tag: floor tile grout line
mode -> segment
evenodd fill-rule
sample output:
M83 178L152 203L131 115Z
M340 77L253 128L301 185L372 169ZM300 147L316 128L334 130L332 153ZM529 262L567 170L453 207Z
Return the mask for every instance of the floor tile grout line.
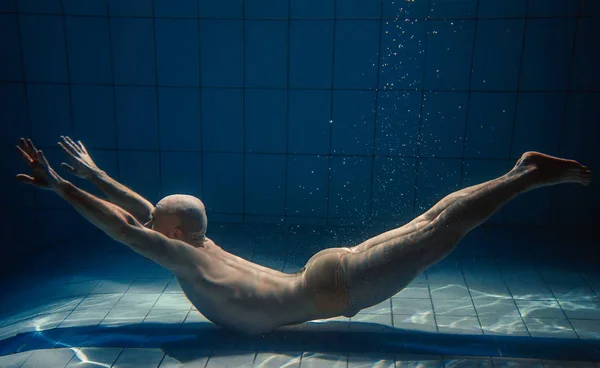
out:
M123 354L124 353L126 348L122 348L121 350L115 359L115 360L111 366L111 367L108 368L116 368L115 365L115 363L119 361L119 359Z
M157 365L157 368L161 366L167 356L167 355L165 352ZM109 367L109 368L113 368L111 367L113 366ZM116 360L115 361L116 363Z
M464 269L462 265L461 257L456 257L458 267L459 267L461 275L465 284L466 289L469 295L469 298L475 312L475 317L476 317L480 327L482 335L484 334L483 326L478 312L470 289L466 277L464 273Z
M439 332L439 328L437 320L437 316L436 309L433 302L433 297L431 291L431 283L429 279L429 276L426 270L422 274L425 278L428 292L429 298L428 298L430 302L432 313L433 320L435 327L436 332Z
M389 298L390 318L391 317L390 321L391 321L392 328L396 328L394 326L394 319L393 306L393 302L392 300L393 296Z
M212 351L206 355L208 355L208 356L202 367L203 368L207 368L211 358L213 357L212 352Z
M596 297L600 300L600 293L596 291L596 288L592 286L592 285L588 279L588 278L586 275L585 271L581 270L582 271L577 271L577 273L582 280L585 285L586 286L594 293Z
M575 333L578 339L580 339L580 337L578 333L575 329L571 322L571 318L568 317L565 310L564 311L563 306L561 300L557 298L555 293L551 286L548 283L544 278L542 274L538 271L539 274L543 281L544 281L545 285L552 294L554 298L553 302L555 302L559 307L565 318L569 323L572 329ZM536 268L537 270L537 266L535 266Z
M87 297L90 294L88 293L87 295L82 298L81 299L73 309L69 311L69 312L62 320L57 326L57 327L64 323L67 318L69 318L69 316L73 314L73 313L83 302ZM51 313L54 314L56 313Z
M571 322L570 318L567 316L566 312L563 308L563 306L559 299L556 296L554 292L540 271L537 263L534 263L533 266L536 270L540 277L543 281L545 285L552 294L554 298L553 302L554 301L556 302L572 330L574 332L578 339L582 339L581 338L579 334L575 329Z
M500 275L507 290L516 309L521 321L525 327L526 330L529 335L529 337L533 337L531 334L519 307L518 306L517 302L508 284L499 264L498 265L497 257L492 257L492 261L493 260L497 270Z
M74 348L75 350L73 355L66 364L65 367L68 367L75 358L76 357L78 353L80 353L83 348L79 347L76 347ZM73 349L72 347L71 349Z

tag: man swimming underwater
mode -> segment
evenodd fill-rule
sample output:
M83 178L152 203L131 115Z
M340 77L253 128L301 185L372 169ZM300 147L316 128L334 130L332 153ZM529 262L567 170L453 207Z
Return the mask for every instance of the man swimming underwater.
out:
M72 165L62 164L73 173L96 184L109 200L101 199L82 190L60 176L51 168L42 151L36 149L31 140L21 139L17 148L32 170L32 175L18 174L17 179L43 189L54 191L76 209L79 213L114 239L169 270L175 275L188 299L203 315L216 324L248 334L266 333L280 326L339 316L353 317L362 309L379 303L399 292L424 270L447 256L464 236L491 216L503 205L518 195L537 188L563 183L590 184L591 172L577 162L553 157L536 152L525 152L508 173L496 179L460 190L447 196L426 212L400 228L391 230L352 247L327 249L316 253L299 273L287 274L247 261L224 250L206 236L207 219L203 203L195 197L184 195L173 195L162 199L155 207L143 197L111 178L97 167L83 144L62 136L60 145L69 156Z

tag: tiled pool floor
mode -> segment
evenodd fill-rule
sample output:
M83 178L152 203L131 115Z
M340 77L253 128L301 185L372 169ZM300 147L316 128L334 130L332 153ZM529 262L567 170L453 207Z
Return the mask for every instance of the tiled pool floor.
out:
M47 367L84 366L81 361L91 361L86 366L119 367L176 367L178 361L194 367L232 366L340 367L379 366L459 367L595 367L591 362L560 362L549 360L508 359L500 348L488 357L454 358L438 350L433 355L359 354L351 351L275 353L264 349L247 349L243 346L211 347L206 350L173 346L168 349L153 340L152 333L140 334L147 325L149 331L160 325L193 333L197 328L218 330L191 306L171 274L125 247L99 235L97 239L63 246L38 254L2 283L0 309L0 367ZM538 339L562 339L557 341L600 341L600 270L582 264L527 257L500 257L492 253L457 251L416 279L409 287L384 302L362 311L354 318L337 318L333 323L311 322L288 329L314 331L322 328L360 334L367 325L370 331L426 332L454 336L462 335L524 338L523 342ZM253 261L286 272L298 271L311 255L323 247L343 245L353 235L307 232L301 234L260 226L216 226L211 237L224 248ZM138 328L135 341L121 344L73 345L74 333L79 328L95 328L104 332L131 326Z
M0 357L0 365L7 368L18 367L69 367L157 367L161 368L186 367L214 368L219 367L282 367L293 368L306 367L321 368L398 367L431 368L489 368L512 367L535 368L599 368L598 362L565 361L492 357L450 357L419 355L401 355L334 353L314 353L310 352L294 353L271 352L263 353L233 351L219 355L183 349L169 355L160 349L144 348L62 348L31 351Z

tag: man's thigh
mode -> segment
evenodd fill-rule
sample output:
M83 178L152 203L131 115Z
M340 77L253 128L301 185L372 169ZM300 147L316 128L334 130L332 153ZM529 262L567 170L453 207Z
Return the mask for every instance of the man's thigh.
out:
M395 228L387 231L371 238L355 246L350 248L354 252L360 252L377 246L394 239L398 239L403 236L405 236L415 232L422 228L432 221L425 220L421 217L418 217L410 222L400 227Z
M358 252L353 252L344 258L345 263L343 267L349 295L354 306L360 309L379 303L401 291L426 269L444 257L446 247L437 239L427 236L416 236L409 234L389 239L385 242Z

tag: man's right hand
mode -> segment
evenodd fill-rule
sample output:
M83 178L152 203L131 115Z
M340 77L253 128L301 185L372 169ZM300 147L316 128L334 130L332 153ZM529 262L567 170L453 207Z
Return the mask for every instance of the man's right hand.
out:
M92 159L87 150L80 140L76 144L71 138L67 137L61 136L61 142L57 142L67 154L72 165L63 162L61 166L65 168L70 172L78 177L89 180L90 179L102 172Z

